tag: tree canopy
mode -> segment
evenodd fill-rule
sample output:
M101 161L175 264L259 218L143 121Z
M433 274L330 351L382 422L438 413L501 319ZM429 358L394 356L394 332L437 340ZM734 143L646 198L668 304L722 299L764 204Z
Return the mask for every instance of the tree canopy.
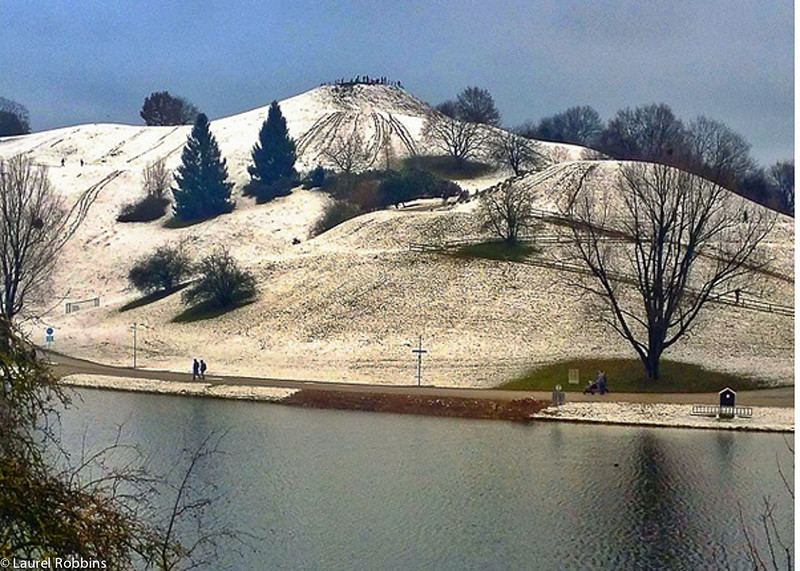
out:
M0 136L12 136L26 134L30 133L30 124L28 111L26 107L15 101L0 97Z
M171 95L167 90L160 92L155 92L145 98L140 115L148 126L173 126L185 124L190 124L194 122L198 114L197 108L185 98Z
M456 104L457 114L456 118L462 121L485 124L495 126L500 125L501 119L501 115L495 104L493 97L487 89L481 88L475 86L471 86L466 88L457 95Z

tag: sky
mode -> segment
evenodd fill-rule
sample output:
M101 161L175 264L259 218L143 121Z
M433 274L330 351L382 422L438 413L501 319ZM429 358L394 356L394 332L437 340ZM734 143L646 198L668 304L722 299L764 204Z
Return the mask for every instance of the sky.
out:
M34 131L84 123L111 122L142 125L138 112L149 93L166 90L189 100L212 119L236 114L296 95L336 78L367 74L401 81L409 92L432 105L453 97L464 88L472 85L489 89L507 127L558 113L573 105L591 105L606 121L623 108L664 101L686 122L700 115L722 121L750 141L754 158L765 165L794 157L794 8L791 0L478 0L315 0L137 0L0 0L0 95L27 106Z

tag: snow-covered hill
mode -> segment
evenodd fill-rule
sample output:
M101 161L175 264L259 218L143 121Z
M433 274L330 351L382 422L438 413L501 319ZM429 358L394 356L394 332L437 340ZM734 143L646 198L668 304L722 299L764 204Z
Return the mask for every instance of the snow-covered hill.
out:
M499 382L534 364L581 356L632 355L624 343L586 317L587 309L569 282L555 269L479 260L461 260L438 254L410 252L409 242L435 243L482 233L473 202L432 211L390 210L365 214L311 240L307 234L328 199L318 192L300 190L262 206L238 195L234 212L187 228L165 228L162 220L145 224L122 224L115 221L121 206L139 197L141 169L163 155L174 168L191 127L138 127L96 123L0 140L0 158L21 152L48 166L54 186L69 199L97 183L103 186L83 226L67 246L56 273L50 312L30 330L39 341L45 325L56 327L57 350L114 364L132 363L132 323L137 323L139 366L185 370L195 356L210 362L210 373L236 373L319 379L403 383L413 383L416 363L408 345L422 335L427 350L423 383L485 386ZM390 144L395 158L429 150L420 134L425 117L432 112L427 105L396 87L358 85L350 87L324 86L280 102L291 133L299 143L299 169L313 168L327 144L357 129L376 152ZM139 297L125 279L133 261L163 244L183 242L196 258L220 246L228 247L242 265L256 274L261 292L256 302L214 319L183 324L171 321L182 311L179 294L122 313L119 308ZM691 339L677 347L667 356L789 383L793 377L793 319L726 306L714 306ZM246 167L267 107L211 122L238 193L247 179ZM545 145L556 164L544 171L516 179L535 193L539 209L554 210L582 167L580 146ZM781 218L771 240L780 269L793 277L793 225ZM607 161L600 165L590 184L612 187L618 163ZM793 304L793 285L776 279L767 295L779 303ZM65 314L64 303L99 297L100 305ZM477 189L487 188L509 173L501 173L472 184Z

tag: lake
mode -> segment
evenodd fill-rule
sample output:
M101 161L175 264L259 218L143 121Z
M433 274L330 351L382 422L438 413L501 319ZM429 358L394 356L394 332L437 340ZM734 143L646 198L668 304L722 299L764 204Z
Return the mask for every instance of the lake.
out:
M200 466L197 482L212 482L221 498L211 506L210 517L219 526L231 526L256 535L240 555L231 543L208 569L692 569L717 567L723 546L733 569L745 567L745 544L739 506L749 527L755 531L766 495L776 504L776 525L787 541L793 541L793 503L778 473L778 461L793 479L793 458L782 435L703 430L663 429L542 422L529 424L402 415L303 409L268 404L80 389L73 408L62 415L63 437L68 449L77 453L84 444L94 450L112 441L121 423L123 442L140 444L150 459L150 470L161 473L182 465L181 449L195 449L208 434L223 435L219 454Z

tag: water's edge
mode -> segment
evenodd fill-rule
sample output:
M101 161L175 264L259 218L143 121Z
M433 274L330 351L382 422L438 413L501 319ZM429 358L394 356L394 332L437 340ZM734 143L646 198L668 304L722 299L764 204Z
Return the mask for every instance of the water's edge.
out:
M506 400L487 397L470 398L370 392L348 393L332 389L287 389L268 387L233 385L216 385L200 383L182 383L169 381L137 380L89 375L71 375L60 380L67 386L103 390L231 400L241 400L310 408L423 415L456 418L500 420L521 422L552 421L586 424L603 424L625 426L658 427L757 432L794 433L793 410L790 420L783 418L769 422L721 422L713 418L684 420L680 418L679 405L651 405L647 408L631 404L624 417L603 410L609 403L596 403L592 410L579 417L562 413L560 408L550 409L550 401L525 398ZM676 409L669 415L662 413L655 419L643 412L657 406L665 410ZM780 413L775 408L759 407L766 417ZM637 408L642 413L636 417Z

